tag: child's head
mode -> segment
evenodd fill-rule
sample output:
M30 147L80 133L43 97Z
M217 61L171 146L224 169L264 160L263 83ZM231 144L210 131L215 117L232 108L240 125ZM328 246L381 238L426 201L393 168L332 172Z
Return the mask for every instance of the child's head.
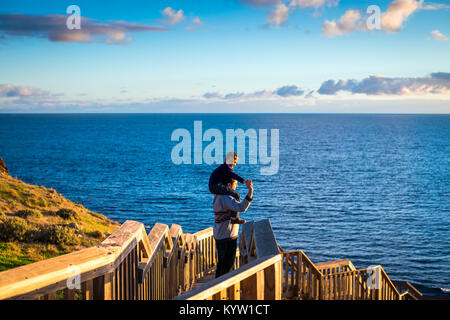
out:
M231 168L235 167L238 160L238 155L233 151L229 151L226 156L225 163L231 167Z
M237 180L230 178L226 178L225 180L224 178L223 184L234 190L236 190L237 186Z

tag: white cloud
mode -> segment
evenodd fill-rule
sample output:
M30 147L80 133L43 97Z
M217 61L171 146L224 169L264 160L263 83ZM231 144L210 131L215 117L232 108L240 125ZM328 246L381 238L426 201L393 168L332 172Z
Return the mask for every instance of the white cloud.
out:
M194 21L192 22L199 25L203 25L203 23L200 19L199 17L195 17L192 21Z
M439 40L449 40L449 38L443 34L438 30L435 30L430 33L433 37L434 39Z
M381 14L380 21L382 31L389 33L393 33L400 30L407 19L417 10L424 9L423 4L423 0L416 1L414 0L394 0L389 5L385 12ZM322 34L323 34L329 37L333 37L356 31L371 31L366 24L365 17L363 17L360 10L349 9L345 13L337 22L334 20L324 20L322 27ZM435 6L434 8L440 8Z
M433 10L446 9L450 9L450 5L443 4L429 3L423 3L421 9L426 10Z
M310 7L313 8L317 9L326 5L326 6L331 7L336 6L339 4L339 0L292 0L290 4L290 6L296 6L300 8L301 9Z
M345 13L337 22L333 20L331 21L325 20L323 24L322 30L322 34L323 34L329 37L332 37L346 33L351 33L359 28L361 18L361 14L359 10L355 10L349 9Z
M390 3L385 13L381 14L381 29L387 32L395 32L401 29L404 23L411 14L422 7L423 0L416 1L414 0L395 0Z
M166 7L162 12L162 13L167 20L159 20L159 22L166 23L166 24L175 25L179 23L185 19L184 13L183 10L179 9L181 10L176 11L170 7Z
M277 27L285 23L288 19L289 7L281 3L277 5L276 9L268 13L267 18L268 25L269 24L273 23Z
M278 4L282 1L280 0L239 0L241 3L255 7L258 7L273 6Z

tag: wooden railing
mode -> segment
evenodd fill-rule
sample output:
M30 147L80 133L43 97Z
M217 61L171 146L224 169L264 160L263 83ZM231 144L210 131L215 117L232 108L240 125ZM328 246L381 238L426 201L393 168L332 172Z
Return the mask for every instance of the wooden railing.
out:
M124 300L171 299L183 290L188 290L197 279L215 266L214 241L211 228L192 234L183 234L180 226L173 224L169 230L167 225L157 223L147 236L143 224L133 221L127 221L99 245L31 264L0 272L0 299L79 299Z
M196 280L203 277L214 269L216 264L215 251L215 243L213 235L213 229L212 227L196 233L194 235L197 245L196 256Z
M294 250L296 251L283 252L283 297L287 299L295 298L298 299L309 299L318 300L322 298L321 285L322 273L301 250Z
M400 300L401 298L399 293L380 265L372 268L348 271L323 275L322 285L323 289L323 299L328 300Z
M283 298L290 299L336 300L401 300L402 297L381 266L366 269L356 270L352 263L348 260L339 260L315 264L300 250L283 252Z
M175 298L177 300L281 300L282 262L282 256L279 254L251 261L237 270L232 271L213 280L196 289L190 291Z
M410 283L407 281L392 281L392 282L395 286L403 298L403 300L417 300L423 297L422 293Z
M316 263L315 266L319 269L322 274L331 274L340 272L351 271L356 270L356 269L350 260L346 259L342 259L340 260L336 260L325 262Z
M380 266L357 271L349 260L338 260L315 264L300 250L285 252L277 244L270 223L267 219L243 226L233 271L193 289L194 284L214 271L216 264L215 242L212 227L193 234L184 234L180 225L173 224L170 228L157 222L147 236L143 223L128 220L99 245L35 263L0 272L0 299L31 299L138 300L189 299L228 299L232 300L247 299L355 299L400 300L408 298L418 298L421 294L408 283L397 283L399 291Z

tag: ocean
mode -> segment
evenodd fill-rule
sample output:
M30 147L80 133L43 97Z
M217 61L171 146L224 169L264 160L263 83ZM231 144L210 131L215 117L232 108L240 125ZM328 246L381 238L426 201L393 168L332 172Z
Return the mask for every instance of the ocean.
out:
M212 196L208 189L209 175L218 164L208 164L200 157L201 163L194 164L194 121L201 121L203 133L212 127L225 135L227 129L268 129L268 150L273 150L270 141L270 130L279 129L278 169L274 174L264 175L261 169L268 165L249 163L250 152L245 161L233 170L243 177L252 179L254 186L253 204L241 217L248 220L270 219L276 238L284 250L301 249L315 262L349 258L357 268L381 264L391 279L409 281L426 293L439 294L441 288L450 288L450 147L450 115L238 114L70 114L22 115L2 114L0 118L0 154L12 175L28 183L54 188L68 198L117 221L136 220L151 228L156 222L181 225L184 232L195 232L213 225ZM192 133L192 164L175 164L171 153L178 142L171 140L172 132L181 128ZM245 186L239 185L238 192L245 196ZM210 143L203 141L203 150Z

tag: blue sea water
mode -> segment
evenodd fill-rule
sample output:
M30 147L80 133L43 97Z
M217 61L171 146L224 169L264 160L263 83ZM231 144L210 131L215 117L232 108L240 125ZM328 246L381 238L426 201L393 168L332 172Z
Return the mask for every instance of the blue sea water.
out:
M213 225L212 197L208 190L208 178L215 165L175 165L171 159L171 152L176 143L171 141L171 133L178 128L186 128L193 134L194 121L202 121L203 129L216 128L225 134L225 129L279 129L279 172L274 175L260 175L261 165L239 164L234 171L246 178L252 178L254 183L254 202L242 218L249 220L270 219L279 244L286 250L302 249L314 262L348 258L359 268L380 264L392 279L408 281L427 288L450 288L450 115L349 115L225 114L121 114L7 115L0 115L0 154L12 174L28 183L54 188L66 197L121 223L128 219L140 221L150 228L157 222L168 224L180 224L185 232L195 232ZM244 196L247 190L241 185L238 189Z

